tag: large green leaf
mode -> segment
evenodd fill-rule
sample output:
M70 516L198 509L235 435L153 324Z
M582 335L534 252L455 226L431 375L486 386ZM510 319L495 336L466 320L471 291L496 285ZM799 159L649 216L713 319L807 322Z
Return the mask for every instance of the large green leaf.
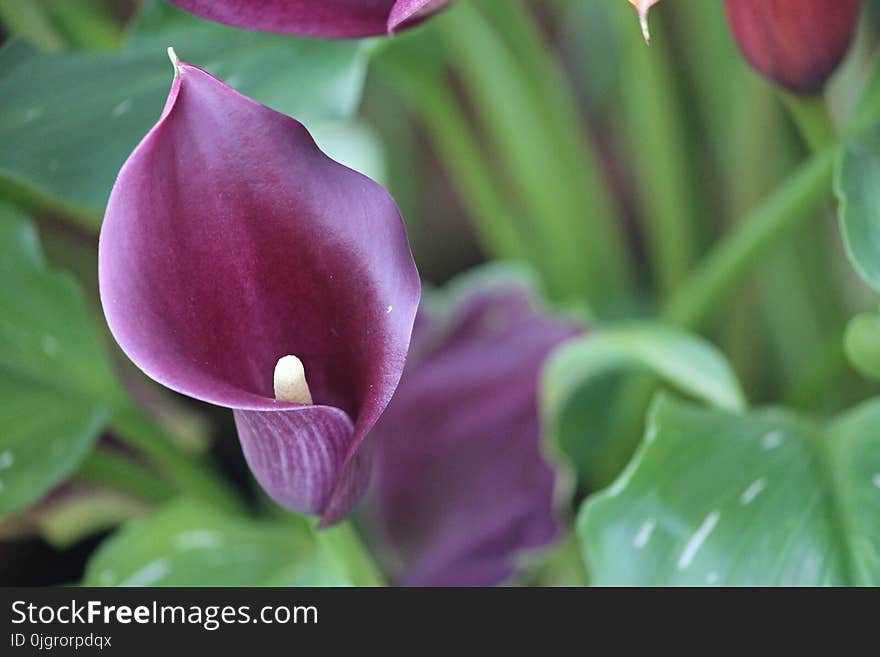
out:
M185 500L166 507L147 519L132 521L103 545L89 563L83 584L91 586L340 586L377 584L379 580L369 566L365 567L360 557L350 555L355 539L346 526L316 533L309 521L294 516L276 524L223 515L210 508ZM345 550L339 543L347 543Z
M258 101L307 123L347 118L357 108L366 67L366 44L355 41L320 41L239 30L197 19L165 3L152 2L142 9L121 51L104 54L77 53L43 54L22 41L12 41L0 53L0 143L0 191L27 205L58 208L76 216L92 227L97 226L116 174L130 152L158 118L173 78L165 48L173 44L182 60L201 67Z
M49 490L66 479L90 451L103 426L108 411L100 402L72 397L43 386L16 380L0 370L0 473L0 516L24 509L39 499Z
M835 180L835 192L839 199L839 217L847 253L854 267L866 282L880 292L880 123L867 132L849 142L838 163Z
M4 281L0 289L0 458L0 515L26 507L68 476L88 452L102 427L110 405L121 398L80 291L71 277L47 269L33 226L7 208L0 206L0 273Z
M578 531L593 584L606 585L880 585L880 401L870 402L823 426L773 409L740 415L718 410L709 410L661 397L653 406L644 444L630 466L611 487L586 502L579 516Z
M722 408L740 409L745 406L744 396L735 375L722 354L709 343L698 337L654 323L636 323L596 331L557 349L548 361L542 378L541 411L545 431L575 467L582 482L588 489L598 481L609 481L605 472L618 458L611 428L621 411L614 405L621 394L622 374L628 370L641 370L657 375L666 383L690 395Z

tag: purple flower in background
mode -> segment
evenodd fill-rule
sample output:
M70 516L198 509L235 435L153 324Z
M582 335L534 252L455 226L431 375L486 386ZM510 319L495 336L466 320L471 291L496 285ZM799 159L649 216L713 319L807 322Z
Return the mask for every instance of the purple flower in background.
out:
M498 584L514 574L518 552L547 545L557 534L557 519L554 511L555 473L541 454L536 394L541 366L549 352L559 343L582 332L576 325L541 314L529 288L508 278L475 288L455 299L441 317L424 309L418 315L409 362L394 399L373 431L376 461L368 517L378 541L392 554L393 579L401 585L474 586Z
M112 334L132 361L154 380L191 397L233 409L244 454L258 481L277 502L294 510L321 515L326 525L344 518L365 492L369 477L369 455L362 442L392 396L403 369L419 297L419 281L397 207L382 186L324 156L301 123L246 98L196 67L180 63L162 117L124 164L110 198L100 238L99 277L102 303Z
M203 18L241 28L316 37L335 38L353 38L379 35L393 32L413 26L448 5L452 0L170 0L175 4L188 11Z

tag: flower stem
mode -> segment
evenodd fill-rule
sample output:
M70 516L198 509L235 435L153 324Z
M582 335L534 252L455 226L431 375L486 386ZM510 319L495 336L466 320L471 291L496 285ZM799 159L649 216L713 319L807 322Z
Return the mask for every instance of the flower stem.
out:
M494 0L482 4L496 28L508 42L525 78L534 90L532 96L541 106L545 129L552 134L559 157L565 161L576 189L590 204L585 222L599 248L593 256L600 259L602 275L625 291L632 285L631 263L623 231L617 219L617 209L605 177L598 149L585 125L576 92L542 33L534 14L522 0Z
M0 0L0 19L9 33L24 36L47 51L54 52L62 50L65 45L65 40L61 32L52 22L47 13L45 5L41 3L24 3L13 0Z
M634 30L620 29L620 33L627 36L624 43L620 75L624 104L620 129L630 143L640 199L640 218L660 298L667 299L693 264L697 250L696 229L699 222L699 175L694 171L693 154L689 152L687 133L683 122L685 114L680 106L680 86L671 71L671 56L661 31L663 26L658 22L654 29L656 37L648 49ZM621 3L619 16L629 25L631 11Z
M685 329L698 329L720 308L724 296L770 251L804 222L809 220L830 196L834 164L838 151L838 143L823 148L800 166L758 206L746 214L733 230L702 262L677 290L662 315L667 322ZM641 375L627 382L615 406L619 439L615 440L600 468L602 483L614 479L630 456L640 436L645 408L656 385L656 378Z
M558 300L586 297L595 307L612 307L625 286L625 278L611 274L604 266L616 244L597 231L604 213L594 203L606 194L594 172L584 171L583 156L583 135L580 120L558 120L559 108L535 83L517 53L518 44L511 44L509 38L524 31L517 29L509 34L491 23L474 3L459 3L437 23L443 33L452 65L473 103L478 122L499 161L499 176L510 183L509 192L521 206L527 219L530 239L539 253L540 269L551 293ZM559 73L554 69L552 80L557 80ZM604 191L600 197L593 188Z
M786 397L794 406L803 407L806 401L814 399L823 388L827 390L839 382L839 377L846 372L846 359L842 344L840 324L844 322L844 310L837 295L828 293L822 286L834 278L834 270L829 264L832 253L828 243L820 237L809 244L812 251L804 255L810 260L802 270L801 282L808 288L815 291L812 297L814 314L830 323L820 349L813 348L809 350L807 363L801 370L794 385L786 392ZM823 96L803 98L780 91L782 100L808 148L814 153L834 142L837 134Z
M788 93L780 92L780 97L810 150L815 153L834 142L836 138L836 132L823 97L800 97Z
M163 473L181 492L229 511L239 512L243 507L242 502L227 483L215 472L179 449L163 430L136 408L128 406L118 410L111 422L111 428L115 436L141 453Z
M439 80L427 81L423 71L409 62L397 61L402 58L387 57L378 61L379 70L386 74L406 96L422 120L433 145L442 161L471 217L480 242L492 258L528 260L527 239L517 231L516 214L497 185L476 138L448 84Z
M837 145L823 149L803 164L761 204L749 213L734 231L715 248L679 288L667 307L664 316L667 321L680 327L694 329L700 327L711 315L727 292L770 250L802 222L808 220L830 195L834 163L838 150Z
M380 587L386 585L383 577L371 554L361 539L350 519L333 527L314 531L315 539L322 549L333 555L340 563L344 564L352 581L353 585L361 587Z
M76 479L125 493L149 502L160 503L169 500L173 495L166 482L129 458L112 453L106 450L98 449L88 456L82 464L76 474Z

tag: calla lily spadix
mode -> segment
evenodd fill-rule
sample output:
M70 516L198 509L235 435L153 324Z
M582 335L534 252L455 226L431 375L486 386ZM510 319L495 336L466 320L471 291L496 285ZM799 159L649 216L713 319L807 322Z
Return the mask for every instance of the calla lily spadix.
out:
M397 206L382 186L324 156L301 123L250 100L198 68L174 59L176 75L162 116L126 161L113 188L100 236L99 275L101 299L111 332L129 358L151 378L190 397L233 409L244 454L256 478L271 497L286 508L322 516L325 526L345 518L365 492L370 472L369 448L363 441L392 396L402 373L420 293L420 284Z
M368 524L393 557L389 568L395 583L418 586L487 586L501 583L515 572L520 552L544 547L558 535L558 518L554 503L558 478L542 453L536 392L543 361L554 347L584 330L577 324L541 313L531 288L512 278L475 284L438 312L424 304L418 315L409 362L394 398L372 433L376 453L374 484L366 507Z
M174 4L202 18L246 29L328 38L354 38L389 34L413 26L448 5L452 0L171 0Z

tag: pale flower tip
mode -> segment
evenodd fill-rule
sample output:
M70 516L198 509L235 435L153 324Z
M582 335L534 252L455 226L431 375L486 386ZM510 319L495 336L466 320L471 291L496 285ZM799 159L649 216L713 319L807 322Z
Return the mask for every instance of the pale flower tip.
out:
M650 4L647 2L643 2L640 6L638 12L641 29L646 43L650 44L651 39L648 21L648 15Z
M175 76L179 74L180 60L173 46L168 46L167 51L168 56L174 68Z
M274 392L276 401L306 405L312 405L313 402L306 378L304 367L301 360L293 355L287 355L278 360L274 372Z

